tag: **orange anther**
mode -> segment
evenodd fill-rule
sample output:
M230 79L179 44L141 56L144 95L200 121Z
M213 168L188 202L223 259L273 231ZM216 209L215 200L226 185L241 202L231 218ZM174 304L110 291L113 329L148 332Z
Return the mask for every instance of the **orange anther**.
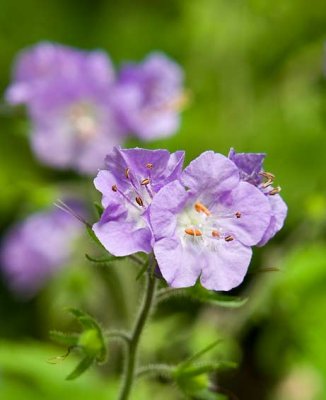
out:
M185 228L185 233L189 234L187 235L196 236L202 236L202 232L201 231L197 229L187 228L186 230Z
M279 193L280 193L281 189L279 186L273 189L269 192L267 193L270 195L275 195Z
M229 242L234 240L233 236L229 235L224 238L226 242Z
M237 211L235 214L236 218L240 218L241 216L241 212Z
M138 205L142 207L143 205L144 207L143 199L142 201L141 197L136 197L135 199Z
M117 192L118 190L117 185L115 184L113 185L112 186L112 191Z
M126 168L125 171L125 176L128 180L129 178L130 168Z
M216 230L213 230L212 232L212 236L218 238L220 237L220 233Z
M147 163L146 166L147 169L152 169L153 168L153 164L151 163Z
M208 208L203 205L202 203L198 202L196 202L194 207L197 212L202 212L208 216L212 214L211 213Z
M148 178L146 178L141 181L141 185L148 185L150 183L150 179Z

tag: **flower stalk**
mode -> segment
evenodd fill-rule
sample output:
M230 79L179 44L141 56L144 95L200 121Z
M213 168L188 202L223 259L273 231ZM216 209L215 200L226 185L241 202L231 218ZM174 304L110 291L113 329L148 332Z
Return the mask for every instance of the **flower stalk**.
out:
M147 274L147 278L146 289L144 297L140 311L135 323L130 339L127 345L125 364L124 378L121 391L120 393L119 400L127 400L131 391L133 384L135 376L135 372L137 364L137 357L139 341L145 325L148 318L152 309L154 301L156 288L156 279L153 273L152 275L150 268Z

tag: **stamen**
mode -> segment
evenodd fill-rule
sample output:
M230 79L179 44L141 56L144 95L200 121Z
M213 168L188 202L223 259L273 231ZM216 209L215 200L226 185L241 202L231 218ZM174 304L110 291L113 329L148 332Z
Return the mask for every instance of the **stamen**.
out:
M266 179L268 179L262 184L262 188L264 188L264 189L268 187L274 182L275 176L271 173L263 171L263 172L258 173L265 178Z
M280 193L281 189L281 187L277 186L279 187L277 187L273 189L269 192L268 191L268 195L275 195L279 193Z
M203 205L202 203L198 202L196 202L194 206L196 211L198 212L202 212L208 216L212 214L211 213L208 208Z
M143 201L141 197L136 197L135 199L138 205L142 207L144 206L144 205Z
M141 181L141 185L143 185L144 186L149 184L150 183L150 179L148 178L146 178Z
M130 168L126 168L125 172L125 176L128 180L130 176Z
M152 169L153 168L153 164L151 163L147 163L146 166L147 169Z
M266 178L266 179L274 181L275 177L275 175L269 172L267 172L263 171L258 174L260 175Z
M219 238L220 237L220 233L216 230L213 230L212 232L212 236L216 238Z
M234 237L232 235L228 235L223 239L227 242L229 242L234 240Z
M138 210L139 210L135 204L120 190L118 188L116 184L115 184L113 185L112 186L112 190L113 192L117 192L130 204L135 208Z
M241 218L241 212L237 211L235 214L236 218Z
M185 228L185 233L192 236L202 236L202 232L201 231L197 229L187 228L186 230Z

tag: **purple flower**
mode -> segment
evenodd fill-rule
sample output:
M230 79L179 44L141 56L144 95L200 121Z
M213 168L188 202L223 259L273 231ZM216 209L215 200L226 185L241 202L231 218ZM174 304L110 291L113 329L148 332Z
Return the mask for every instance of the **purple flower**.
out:
M171 287L185 287L194 285L198 278L205 288L209 289L226 291L238 286L242 281L247 271L252 254L251 247L260 241L270 221L271 215L271 208L267 197L253 185L240 180L238 169L234 163L224 156L210 151L204 153L192 162L184 171L181 176L181 181L175 181L163 187L153 200L150 210L150 219L155 238L154 251L161 273Z
M103 194L102 203L105 209L100 221L93 225L93 229L98 238L108 251L116 256L124 256L141 251L147 253L152 252L153 237L148 219L149 207L153 199L164 185L177 179L181 174L184 156L182 150L171 154L166 150L147 150L138 148L132 149L122 149L117 147L106 157L106 164L107 170L101 170L94 182L97 189Z
M89 52L80 51L67 47L49 43L42 43L32 48L24 51L18 58L15 71L14 81L7 91L7 99L12 103L23 103L27 105L32 124L32 147L38 158L47 164L60 168L72 168L84 173L93 173L103 166L106 151L122 141L122 132L113 114L111 104L111 91L114 81L114 75L111 63L105 53L99 51Z
M78 220L58 209L42 212L34 214L10 229L3 241L0 254L1 258L2 271L7 281L10 288L19 296L27 298L36 294L43 286L55 273L59 269L68 261L73 249L73 243L82 233L82 226Z
M184 102L185 98L183 91L183 73L180 67L174 62L161 53L151 53L141 64L127 64L120 72L115 86L114 95L115 107L121 123L125 127L128 132L136 135L141 139L146 140L150 140L171 135L176 132L179 126L179 112Z
M270 203L272 213L270 222L261 240L257 245L259 246L263 246L283 227L285 219L287 215L287 206L279 194L280 190L280 187L273 188L274 175L263 170L263 162L266 154L262 153L236 153L234 149L231 149L228 156L236 165L239 169L241 179L254 185L260 189L266 196Z

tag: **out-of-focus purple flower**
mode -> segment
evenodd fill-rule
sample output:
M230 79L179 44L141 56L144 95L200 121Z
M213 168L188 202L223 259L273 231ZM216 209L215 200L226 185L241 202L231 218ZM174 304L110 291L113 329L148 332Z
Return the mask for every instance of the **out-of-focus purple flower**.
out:
M15 71L14 81L7 91L7 100L13 104L22 103L27 106L31 118L32 128L32 148L40 160L47 164L60 168L72 168L84 173L93 173L104 165L104 159L108 149L122 142L122 133L112 112L111 101L111 91L114 80L114 72L110 61L105 53L99 51L89 52L80 51L60 45L48 43L42 43L23 52L18 58Z
M54 274L68 261L73 249L74 242L81 236L83 227L78 220L58 209L41 212L32 215L9 230L3 241L0 254L2 271L10 288L19 296L27 298L35 295Z
M174 62L161 53L151 53L141 64L128 64L121 69L114 90L114 103L120 122L128 132L134 134L143 140L150 140L171 135L178 129L180 121L180 109L182 108L185 98L183 87L183 73L180 67Z
M123 149L116 147L106 158L106 170L101 170L94 182L97 189L103 194L102 203L105 209L99 222L93 225L93 229L98 238L108 251L116 256L124 256L140 251L147 253L152 252L153 237L148 218L149 207L152 201L163 186L179 177L181 173L185 153L181 151L171 154L166 150L147 150L139 148L131 149Z
M260 241L270 222L271 216L271 208L267 197L256 187L240 180L239 171L235 164L226 157L208 150L192 162L183 172L180 181L175 181L163 187L153 200L150 210L150 219L155 238L154 251L161 273L171 287L185 287L194 285L198 278L206 289L226 291L238 286L242 281L247 271L252 254L251 247Z
M271 206L272 213L270 222L261 240L257 245L259 246L263 246L283 227L285 219L287 215L287 206L279 194L281 188L277 187L275 189L272 185L275 178L273 174L264 171L263 166L263 162L266 154L262 153L236 153L234 149L231 149L229 153L229 157L236 165L239 169L241 179L254 185L260 189L267 197Z

